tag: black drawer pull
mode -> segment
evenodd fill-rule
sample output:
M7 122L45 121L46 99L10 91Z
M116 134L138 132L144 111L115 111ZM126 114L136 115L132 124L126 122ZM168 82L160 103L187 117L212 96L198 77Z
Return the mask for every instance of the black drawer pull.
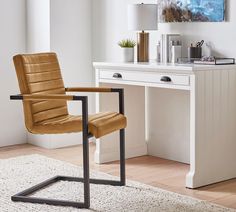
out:
M113 76L113 78L122 78L122 75L119 73L114 73Z
M161 79L161 81L166 82L171 82L172 81L170 77L167 76L163 76Z

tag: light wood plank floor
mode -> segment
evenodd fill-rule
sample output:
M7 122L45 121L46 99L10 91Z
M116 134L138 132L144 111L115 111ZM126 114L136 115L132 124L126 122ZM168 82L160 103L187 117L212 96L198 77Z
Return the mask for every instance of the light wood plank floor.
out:
M154 186L185 195L219 204L227 207L236 208L236 179L208 186L194 190L184 188L185 180L185 176L189 169L189 165L162 159L150 156L143 156L127 160L127 177L128 179L137 181ZM77 146L51 150L45 149L27 144L23 145L18 145L0 148L0 157L1 159L19 156L21 155L38 154L65 161L78 165L82 165L82 146ZM119 175L119 163L116 162L100 165L93 163L93 155L95 148L95 144L90 144L90 164L91 169L102 171L114 175Z

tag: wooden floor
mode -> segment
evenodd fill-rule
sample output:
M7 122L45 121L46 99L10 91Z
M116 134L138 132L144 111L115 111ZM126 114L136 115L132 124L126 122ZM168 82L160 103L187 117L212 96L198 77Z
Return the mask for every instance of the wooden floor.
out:
M205 200L222 205L227 207L236 208L236 179L212 185L194 190L184 188L185 182L185 176L189 169L189 165L166 160L150 156L143 156L127 160L127 177L128 179L137 181L167 190ZM65 161L78 165L82 165L82 150L81 146L70 147L52 150L49 150L26 144L24 145L19 145L0 148L0 157L1 159L19 156L21 155L38 154ZM119 163L115 162L102 165L95 164L93 161L93 155L95 148L95 144L90 144L90 164L91 169L102 171L114 175L119 175Z

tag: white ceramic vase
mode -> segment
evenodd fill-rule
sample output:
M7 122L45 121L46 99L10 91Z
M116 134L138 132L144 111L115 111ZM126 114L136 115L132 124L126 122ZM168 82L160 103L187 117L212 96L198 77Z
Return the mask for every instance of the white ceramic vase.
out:
M122 58L123 62L134 62L134 48L122 48L122 54L123 60Z

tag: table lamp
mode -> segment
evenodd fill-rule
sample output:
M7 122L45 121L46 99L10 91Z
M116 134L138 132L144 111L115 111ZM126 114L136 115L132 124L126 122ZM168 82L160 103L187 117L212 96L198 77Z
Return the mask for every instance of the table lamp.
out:
M157 4L145 4L141 3L143 4L134 4L128 5L128 28L129 30L138 31L142 31L138 33L137 44L137 61L140 62L148 62L149 60L149 33L144 31L146 30L150 31L151 30L157 30L157 18L158 20L157 13Z

